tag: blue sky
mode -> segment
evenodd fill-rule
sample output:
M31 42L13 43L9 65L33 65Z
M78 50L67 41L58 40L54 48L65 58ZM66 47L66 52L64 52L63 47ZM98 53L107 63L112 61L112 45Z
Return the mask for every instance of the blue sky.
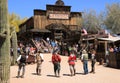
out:
M32 16L33 16L33 10L36 9L41 9L46 10L46 4L56 4L54 3L58 0L8 0L8 9L9 13L15 13L21 17L21 18L28 17L28 18ZM83 12L85 10L89 10L93 9L94 10L98 13L105 10L105 6L106 4L110 4L118 2L120 3L120 0L63 0L65 4L65 5L69 6L73 6L71 7L71 11L79 12Z

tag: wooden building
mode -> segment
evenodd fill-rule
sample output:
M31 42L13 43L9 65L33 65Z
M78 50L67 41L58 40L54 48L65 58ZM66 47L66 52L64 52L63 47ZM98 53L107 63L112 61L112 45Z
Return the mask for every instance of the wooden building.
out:
M46 10L36 9L34 9L34 15L31 17L25 22L18 27L20 27L20 31L18 35L18 37L24 39L33 37L31 38L34 38L36 36L43 37L45 40L48 36L50 39L66 42L72 41L74 42L78 42L80 38L80 33L82 17L82 13L80 12L71 12L71 6L66 6L62 0L57 0L55 3L55 5L46 5Z
M108 41L101 40L99 39L103 39L101 38L106 39L108 38L108 34L105 33L105 30L102 29L100 30L95 34L88 33L87 35L81 35L81 41L84 45L84 49L85 49L90 52L90 50L95 49L96 51L96 57L97 61L100 61L102 59L100 58L105 59L105 53L107 49L107 44L106 46L107 42Z

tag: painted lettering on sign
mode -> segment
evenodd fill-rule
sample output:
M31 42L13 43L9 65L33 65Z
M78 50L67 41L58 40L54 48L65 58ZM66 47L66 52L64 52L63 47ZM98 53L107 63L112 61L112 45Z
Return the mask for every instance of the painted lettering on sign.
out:
M69 15L67 14L49 14L49 18L52 19L69 19Z

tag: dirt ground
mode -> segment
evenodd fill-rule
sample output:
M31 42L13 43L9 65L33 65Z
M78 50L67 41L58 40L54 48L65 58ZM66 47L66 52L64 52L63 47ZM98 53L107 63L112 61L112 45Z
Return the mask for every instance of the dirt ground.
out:
M18 67L19 66L11 66L11 72L10 79L10 83L68 83L66 82L71 83L120 83L120 69L117 69L105 67L96 63L96 73L94 74L90 73L86 75L83 75L83 65L80 60L77 60L76 64L75 68L76 66L76 75L71 77L70 75L69 66L67 62L68 57L66 56L61 56L62 60L61 65L61 73L59 78L55 77L54 78L53 65L51 62L51 54L44 54L44 61L42 65L42 71L41 76L36 75L36 64L32 64L31 66L31 64L26 66L26 70L25 77L23 78L16 78ZM89 72L91 68L91 63L89 61Z

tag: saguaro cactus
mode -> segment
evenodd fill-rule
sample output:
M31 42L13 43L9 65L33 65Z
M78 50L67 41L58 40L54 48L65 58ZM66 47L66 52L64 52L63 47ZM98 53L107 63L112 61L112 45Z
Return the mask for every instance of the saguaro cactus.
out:
M10 33L8 32L10 32L8 24L8 7L7 2L9 1L5 0L0 0L0 83L9 83L10 82L9 78L10 80Z
M11 42L11 46L13 49L13 55L11 65L15 65L15 62L17 58L17 35L14 27L12 27L10 28L11 38L10 36Z

